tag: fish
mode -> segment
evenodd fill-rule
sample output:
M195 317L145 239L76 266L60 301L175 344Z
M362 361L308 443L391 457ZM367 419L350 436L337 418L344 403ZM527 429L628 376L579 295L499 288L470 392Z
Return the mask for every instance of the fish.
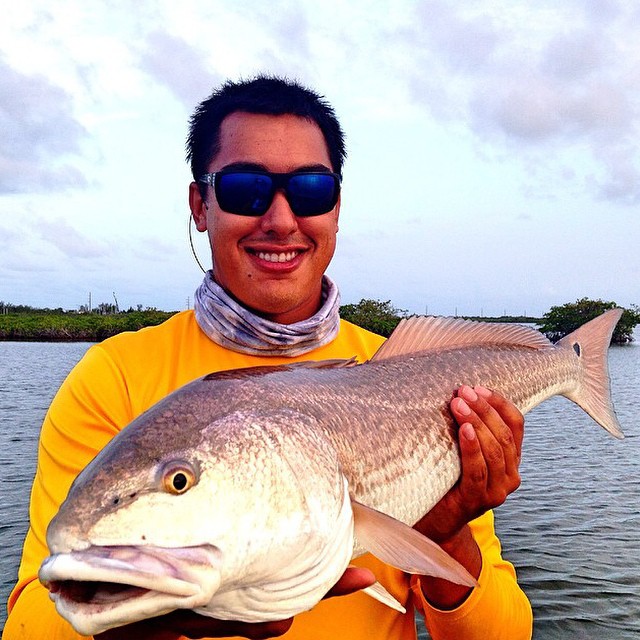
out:
M79 474L47 531L48 555L38 573L58 611L79 633L88 635L183 608L220 619L259 622L289 618L316 605L342 574L352 559L367 552L406 572L433 575L473 587L475 579L439 547L412 528L455 484L461 473L456 428L448 406L456 387L482 384L506 396L524 413L556 394L571 399L614 437L624 437L612 404L607 359L611 335L623 311L615 308L588 322L554 344L534 328L515 324L496 324L441 317L405 318L370 361L338 360L258 367L212 373L179 388L132 421ZM404 608L378 583L365 592L402 612Z

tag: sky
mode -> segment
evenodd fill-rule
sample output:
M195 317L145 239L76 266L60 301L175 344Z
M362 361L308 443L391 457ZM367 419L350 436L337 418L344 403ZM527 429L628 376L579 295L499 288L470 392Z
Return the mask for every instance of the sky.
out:
M345 166L337 253L327 273L339 284L343 305L367 298L391 302L398 310L442 315L541 315L553 307L588 296L628 306L640 303L640 5L634 0L456 0L322 0L181 0L48 0L0 1L0 302L77 310L82 304L117 301L122 309L139 305L172 311L190 307L202 274L188 247L188 172L184 147L190 113L220 83L266 72L299 80L326 97L335 109L347 136L348 157ZM194 230L196 251L205 268L211 263L205 238Z

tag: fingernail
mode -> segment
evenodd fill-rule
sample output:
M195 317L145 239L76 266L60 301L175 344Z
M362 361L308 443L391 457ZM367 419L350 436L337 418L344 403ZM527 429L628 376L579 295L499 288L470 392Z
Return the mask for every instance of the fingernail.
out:
M458 397L459 398L454 399L455 404L454 409L461 414L467 416L471 414L471 410L467 404L462 398Z
M492 392L488 389L482 386L474 386L474 389L477 394L482 397L487 398L491 396Z
M477 395L472 388L464 385L459 389L459 394L466 400L470 402L474 402L478 400L478 396Z
M461 433L463 437L469 441L472 441L476 439L476 433L473 427L470 423L464 423L460 428L459 432Z

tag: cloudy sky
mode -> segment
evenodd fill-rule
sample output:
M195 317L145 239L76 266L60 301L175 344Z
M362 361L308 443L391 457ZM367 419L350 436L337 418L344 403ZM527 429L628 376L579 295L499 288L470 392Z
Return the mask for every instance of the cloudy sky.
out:
M243 0L57 0L4 3L0 25L0 302L73 309L87 302L112 302L114 292L121 307L141 305L176 311L190 305L202 274L190 253L187 233L189 172L183 156L189 113L219 82L269 72L299 79L326 96L335 107L347 134L349 157L346 163L338 251L329 273L340 284L343 304L373 297L412 312L442 314L542 314L552 306L585 297L613 300L624 306L640 303L640 5L633 0L420 0L273 0L266 2ZM208 250L197 231L196 248L206 265Z

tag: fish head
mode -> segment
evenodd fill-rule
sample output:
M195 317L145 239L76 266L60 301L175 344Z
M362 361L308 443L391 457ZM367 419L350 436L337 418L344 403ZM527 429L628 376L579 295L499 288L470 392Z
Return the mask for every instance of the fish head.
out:
M81 634L92 635L110 628L185 608L215 617L253 622L285 618L312 607L338 579L351 558L353 547L353 521L346 483L333 448L312 417L287 408L274 411L238 410L182 432L177 424L169 432L163 418L148 416L122 431L79 475L46 532L51 555L41 566L40 576L60 612Z

